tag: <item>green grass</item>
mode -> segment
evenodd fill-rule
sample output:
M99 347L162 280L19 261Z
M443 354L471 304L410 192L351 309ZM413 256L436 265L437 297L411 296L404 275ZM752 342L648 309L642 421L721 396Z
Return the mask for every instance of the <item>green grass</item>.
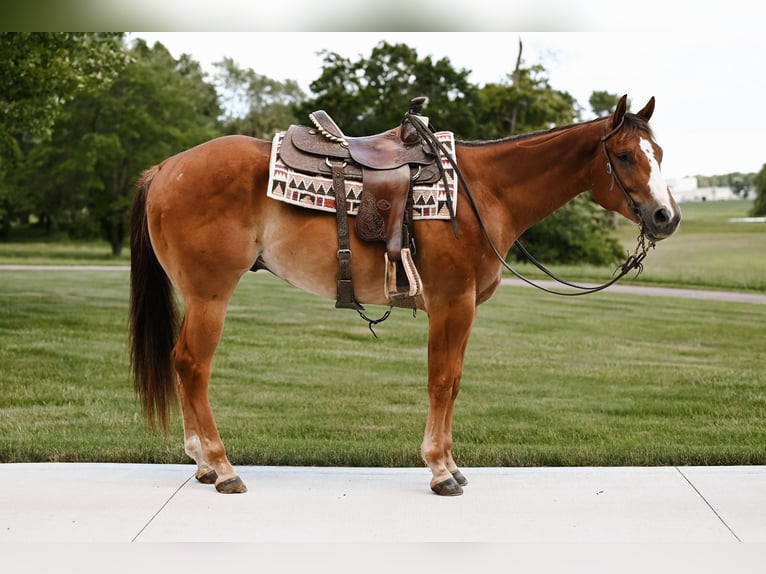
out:
M465 466L719 464L766 464L766 406L764 360L766 306L601 293L579 298L561 298L528 289L504 286L481 309L467 353L454 430L458 463ZM335 310L332 302L301 293L265 273L246 275L235 295L214 367L210 399L232 461L237 464L420 466L419 447L426 416L426 317L398 310L376 329L381 338L375 340L354 312ZM131 389L127 350L128 271L117 268L110 270L70 271L0 270L0 462L47 461L186 462L179 416L174 418L170 438L148 432ZM643 275L625 282L766 292L766 225L728 221L747 214L751 201L682 204L684 218L680 231L649 254ZM26 243L0 243L0 264L72 265L127 265L129 255L113 260L105 243ZM604 280L612 270L580 266L553 269L569 279ZM632 249L636 228L623 222L618 229L626 248Z
M53 241L47 242L37 241L5 243L0 242L0 265L111 265L117 266L129 265L130 261L129 249L125 248L121 256L116 258L111 256L111 250L106 242L88 241Z
M555 297L524 288L504 287L481 309L468 350L454 428L458 463L464 466L717 464L766 464L766 408L763 328L766 306L633 296L607 292L573 300ZM375 340L354 312L333 309L333 302L307 295L262 272L246 276L235 294L215 364L210 397L228 451L234 464L420 466L419 447L426 418L426 315L397 310L376 330L380 338ZM183 452L180 418L175 416L168 440L147 431L132 392L126 348L128 271L0 271L0 461L74 461L189 462Z

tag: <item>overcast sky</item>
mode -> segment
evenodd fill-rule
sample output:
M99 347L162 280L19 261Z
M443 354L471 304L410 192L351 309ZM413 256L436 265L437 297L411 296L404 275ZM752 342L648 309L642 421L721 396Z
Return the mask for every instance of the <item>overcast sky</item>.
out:
M591 91L599 90L628 95L636 112L653 95L657 102L652 125L665 154L663 173L670 179L699 174L710 175L734 172L758 172L766 161L766 115L763 104L766 93L766 46L751 21L749 26L692 29L681 27L672 30L597 32L255 32L132 32L130 38L142 37L151 43L161 41L175 57L187 52L207 70L224 57L232 57L240 66L277 80L294 79L307 91L309 83L318 77L322 61L316 52L326 49L352 59L367 57L378 42L404 43L416 49L419 56L447 57L454 68L471 70L470 80L477 85L504 80L514 65L520 38L524 45L523 57L526 65L541 64L548 70L551 87L571 93L586 110Z

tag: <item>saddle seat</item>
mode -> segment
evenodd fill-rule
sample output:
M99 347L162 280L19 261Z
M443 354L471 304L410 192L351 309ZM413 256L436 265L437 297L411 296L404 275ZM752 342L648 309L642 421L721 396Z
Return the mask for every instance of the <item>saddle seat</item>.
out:
M428 165L433 163L434 158L423 146L417 133L409 122L403 122L400 126L372 136L352 137L345 136L331 117L322 109L308 115L323 138L316 140L301 140L294 142L300 147L302 142L306 147L300 148L315 153L323 152L333 157L350 159L362 166L378 170L387 170L394 169L406 164L417 165Z
M363 179L364 169L386 171L393 170L406 165L411 167L413 183L430 184L439 181L440 173L435 164L435 158L428 147L423 144L412 126L406 121L394 128L372 136L352 137L345 136L326 112L319 110L308 115L317 127L293 125L289 127L283 138L280 156L284 163L295 170L313 174L323 174L330 178L332 171L331 161L346 161L345 176L354 179Z

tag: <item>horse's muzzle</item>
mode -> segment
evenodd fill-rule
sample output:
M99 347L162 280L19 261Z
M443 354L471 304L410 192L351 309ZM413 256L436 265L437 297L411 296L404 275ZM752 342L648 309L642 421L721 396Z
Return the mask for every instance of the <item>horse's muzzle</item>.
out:
M653 241L657 241L668 238L676 232L681 220L681 211L677 204L672 199L670 207L664 206L651 206L648 210L641 209L640 214L643 221L644 231L648 238Z

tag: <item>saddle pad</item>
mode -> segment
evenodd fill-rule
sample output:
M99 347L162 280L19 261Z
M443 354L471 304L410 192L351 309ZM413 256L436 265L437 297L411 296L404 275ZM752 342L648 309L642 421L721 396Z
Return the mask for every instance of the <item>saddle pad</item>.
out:
M331 178L297 172L286 166L278 156L284 132L278 132L273 138L270 162L270 177L267 192L268 197L303 207L328 212L335 212L335 202ZM435 185L417 185L413 186L414 208L414 219L449 219L444 182L440 179ZM349 215L356 215L360 202L363 182L347 178L345 182L347 198L347 210ZM442 156L441 160L446 172L449 190L455 212L457 212L457 183L452 165ZM453 132L435 132L438 139L447 149L454 161L455 157Z

